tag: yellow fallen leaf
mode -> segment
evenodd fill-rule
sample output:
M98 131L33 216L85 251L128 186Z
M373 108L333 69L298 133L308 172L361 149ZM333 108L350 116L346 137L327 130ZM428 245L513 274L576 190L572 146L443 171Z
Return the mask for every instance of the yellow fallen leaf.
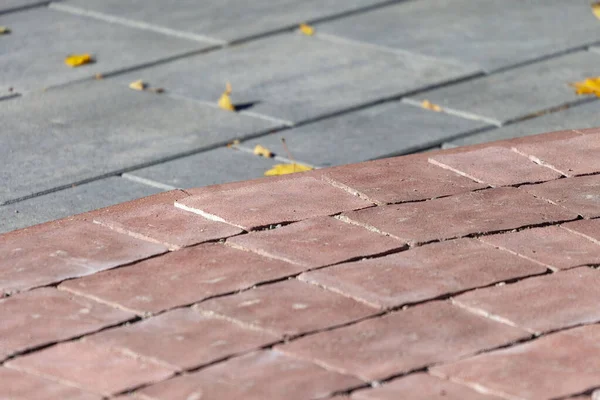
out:
M597 18L600 19L600 2L596 2L591 4L592 11Z
M238 139L236 139L226 145L226 147L230 148L239 144L240 144L240 140Z
M9 34L11 32L10 29L4 26L0 26L0 35L7 34Z
M226 89L225 91L221 96L218 102L219 107L226 110L231 111L235 111L235 107L232 102L230 96L232 89L230 84L229 81L226 85Z
M299 25L299 27L300 31L305 35L310 36L314 35L315 31L313 27L305 23L303 23Z
M100 80L104 79L104 76L102 74L98 73L96 75L95 73L95 78L96 80Z
M147 84L145 83L141 80L137 80L129 84L129 88L135 90L143 91L144 90L147 88Z
M263 156L264 157L269 158L273 157L273 153L268 149L260 145L256 145L253 152L254 152L255 155Z
M92 62L92 58L90 54L72 54L74 55L70 55L65 58L65 64L71 67L77 67Z
M299 164L294 163L290 164L279 164L275 165L270 169L263 174L266 176L275 176L288 174L307 171L311 170L314 168Z
M434 104L427 100L424 100L421 104L421 105L423 108L438 112L442 112L442 108L438 105Z
M600 77L591 77L593 78L588 78L583 81L571 83L571 86L575 87L577 95L583 95L594 94L600 98Z

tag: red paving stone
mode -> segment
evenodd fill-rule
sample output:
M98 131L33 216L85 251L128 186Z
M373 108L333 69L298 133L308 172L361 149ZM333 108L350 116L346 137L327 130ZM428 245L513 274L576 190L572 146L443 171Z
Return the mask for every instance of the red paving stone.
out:
M412 244L422 243L482 233L506 230L532 225L571 220L578 218L576 214L536 198L517 188L499 188L479 191L422 202L376 207L358 211L343 213L344 217L351 221L373 227L380 231Z
M60 289L87 296L141 313L153 313L203 300L209 297L248 288L260 282L273 280L300 272L303 268L277 260L267 258L248 252L219 244L205 244L173 252L162 257L141 262L134 265L109 271L84 278L68 281L60 285Z
M230 296L213 299L199 304L199 309L221 315L246 324L261 328L280 336L291 335L323 329L332 326L339 325L366 317L378 312L372 308L364 305L346 297L332 293L321 288L292 279L271 285L261 287Z
M0 301L0 360L17 352L21 352L32 348L75 337L132 319L135 315L82 297L59 291L54 288L42 288L32 291L18 294Z
M94 274L99 271L112 268L166 252L167 248L161 245L141 240L106 229L90 222L75 220L62 220L36 226L2 235L0 242L0 296L18 291L55 283L70 278Z
M474 239L459 239L429 245L380 258L340 265L302 274L299 279L316 284L357 299L371 305L381 308L390 308L434 298L445 295L512 279L544 273L548 270L540 265L482 243Z
M486 187L487 186L432 165L422 156L407 156L373 161L322 170L322 178L327 181L352 193L357 193L362 197L380 204L422 200L468 192Z
M593 218L600 217L600 175L593 175L566 179L562 179L541 184L522 187L524 190L538 197L559 205L586 218Z
M487 184L494 187L547 181L559 178L561 174L551 169L539 165L520 155L515 152L503 147L488 147L472 151L445 155L441 154L429 158L429 162L481 183Z
M174 204L180 208L205 215L210 219L221 220L248 230L254 228L281 223L297 221L317 216L333 215L344 211L365 208L373 204L322 181L309 176L300 176L295 179L283 180L272 182L250 184L232 189L219 191L207 190L205 194L199 194L179 200Z
M314 360L330 369L360 377L366 380L380 380L389 376L421 368L431 364L458 359L480 351L511 343L529 336L525 331L481 317L444 302L434 302L361 322L357 324L325 332L302 338L277 348L287 354L306 360Z
M500 398L485 394L479 393L469 387L461 385L422 373L417 373L404 378L397 379L385 384L382 386L374 389L360 390L352 393L351 400L398 400L402 399L423 400L500 400Z
M256 232L231 238L227 243L268 256L311 268L334 264L356 258L381 254L404 248L406 244L400 241L330 217L326 217L307 220L272 230Z
M188 369L196 367L236 354L247 352L280 340L274 335L244 327L224 319L206 316L195 310L187 308L167 312L153 318L147 319L140 322L109 330L91 336L85 339L92 343L113 348L160 362L176 369Z
M578 325L600 322L600 290L600 271L585 267L525 280L513 284L476 290L454 298L454 303L477 313L501 320L534 333L538 333L565 328Z
M0 399L11 400L29 400L50 399L73 400L103 400L101 395L85 392L77 388L69 386L40 377L11 369L0 367Z
M561 225L563 228L577 234L582 235L596 243L600 244L600 218L595 220L582 220L569 223Z
M546 399L563 397L583 393L598 386L600 378L600 326L594 325L552 334L527 343L481 355L454 363L433 368L431 372L438 376L468 385L479 387L502 395L506 398L531 399Z
M571 268L578 266L600 264L600 245L584 237L557 226L548 226L550 227L537 228L497 235L484 236L479 239L490 244L543 264L554 270Z
M265 351L247 355L204 369L192 374L182 376L142 390L142 394L150 399L171 400L206 399L231 399L258 400L275 399L298 400L321 398L325 397L332 393L364 384L357 378L326 370L314 364L289 357L276 351Z

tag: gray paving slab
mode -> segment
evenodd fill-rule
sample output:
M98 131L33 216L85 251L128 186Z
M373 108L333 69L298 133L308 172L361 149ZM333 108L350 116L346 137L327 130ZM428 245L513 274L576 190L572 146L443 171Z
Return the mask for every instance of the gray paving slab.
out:
M50 1L46 0L3 0L0 4L0 13L19 10L23 8L46 4Z
M81 213L158 193L159 189L133 182L117 177L111 177L105 179L51 193L12 204L0 206L0 233L1 233Z
M228 41L243 39L279 30L296 26L300 23L325 18L379 4L387 3L387 0L277 0L227 0L198 2L197 0L180 0L176 1L152 0L68 0L59 6L74 7L99 13L106 16L124 18L174 30L194 33Z
M467 63L475 63L487 71L494 70L591 44L600 41L600 25L590 10L590 0L419 0L402 2L396 5L317 25L318 32L333 34L351 39L432 56L449 58Z
M447 142L452 146L461 146L514 138L561 130L591 128L600 126L600 101L595 100L589 103L575 106L559 111L499 128Z
M277 126L273 122L229 112L186 99L174 99L165 94L135 91L107 80L90 81L2 101L0 105L0 119L2 125L0 139L0 203L50 189L188 152L225 143L236 138L268 131Z
M264 39L146 69L135 73L114 77L124 82L140 77L179 94L215 103L225 88L225 83L229 81L233 87L232 100L237 104L254 104L248 111L259 113L294 122L304 121L384 98L401 94L468 75L476 71L459 65L442 62L431 58L409 55L399 55L355 45L339 43L295 33L290 33Z
M411 98L418 103L426 99L443 107L446 111L479 116L498 124L502 124L563 105L581 101L582 97L577 95L569 83L598 75L598 65L600 65L600 54L586 51L580 51L518 68L509 70L431 91L421 93Z
M330 166L358 162L386 156L410 153L437 145L450 138L482 128L488 125L480 121L476 121L436 112L397 102L393 102L372 107L272 134L244 142L243 145L250 147L260 144L281 155L286 155L280 138L285 138L287 145L294 158L321 166Z
M163 163L154 166L128 172L128 176L139 177L182 189L200 187L216 184L253 179L263 177L265 172L275 164L282 163L271 158L265 158L239 150L224 147Z
M23 92L95 76L98 73L108 73L151 62L198 49L208 48L214 45L197 41L175 38L170 36L101 21L58 11L42 7L18 12L0 15L0 25L11 28L11 34L0 37L0 92L2 88L13 87L16 91ZM64 60L67 55L80 53L90 53L95 59L95 63L73 68L65 65Z

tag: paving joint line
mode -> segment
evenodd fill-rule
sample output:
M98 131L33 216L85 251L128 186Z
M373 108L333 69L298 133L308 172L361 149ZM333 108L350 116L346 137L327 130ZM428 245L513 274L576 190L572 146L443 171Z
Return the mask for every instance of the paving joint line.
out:
M36 3L28 4L14 7L2 10L0 10L0 15L24 11L29 9L36 8L48 7L53 0L44 0Z
M166 184L150 179L141 177L133 174L128 173L124 173L119 176L124 179L143 184L152 187L160 189L167 191L179 189L181 188L176 187Z

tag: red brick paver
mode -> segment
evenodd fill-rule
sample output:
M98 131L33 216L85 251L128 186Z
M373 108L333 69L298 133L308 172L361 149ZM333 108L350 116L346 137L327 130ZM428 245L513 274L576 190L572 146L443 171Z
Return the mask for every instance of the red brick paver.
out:
M563 228L568 230L574 233L581 235L598 244L600 244L600 218L595 220L582 220L569 223L562 225Z

